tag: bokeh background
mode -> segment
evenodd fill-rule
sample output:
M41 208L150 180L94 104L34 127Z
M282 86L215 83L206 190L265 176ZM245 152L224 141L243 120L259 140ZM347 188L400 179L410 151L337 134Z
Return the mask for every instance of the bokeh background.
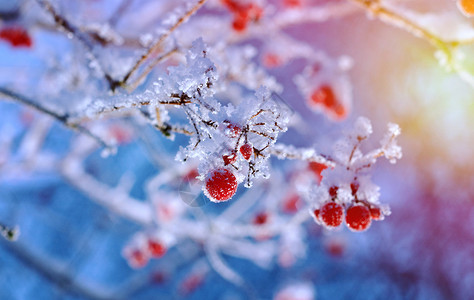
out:
M399 29L370 18L362 12L318 24L302 24L288 28L288 33L333 56L348 55L353 58L354 66L349 72L353 88L353 111L346 121L335 124L324 116L308 110L288 73L300 72L305 65L299 61L269 71L285 86L282 96L313 129L285 139L299 144L304 136L319 135L324 142L324 135L340 133L359 116L366 116L372 121L375 137L380 137L388 121L398 123L402 129L400 140L404 156L395 166L386 162L378 163L373 172L373 181L381 187L382 201L391 205L392 215L363 233L352 233L347 230L327 234L311 221L304 225L309 233L307 258L288 268L280 267L276 264L269 270L262 269L247 261L226 257L226 261L248 281L244 288L233 285L211 271L197 289L183 290L183 282L187 280L192 265L203 259L203 250L190 242L171 250L164 259L154 261L142 270L131 269L121 254L122 248L139 227L96 204L70 186L58 174L46 173L24 176L17 170L7 170L0 165L0 223L20 226L21 236L15 243L0 240L0 299L273 299L277 290L292 282L305 282L314 286L318 299L474 299L474 271L474 98L473 88L440 66L434 56L435 49L425 41ZM34 49L17 49L0 40L0 85L22 90L43 72L44 48L67 47L67 41L55 34L33 30ZM120 173L131 172L144 181L156 172L139 143L132 142L120 147L117 155L105 159L95 152L87 161L88 171L107 182L116 182ZM17 143L26 132L24 107L3 99L0 103L0 136L15 133ZM65 145L74 133L54 122L46 140L45 149L55 155L64 154L68 149ZM454 1L439 1L436 6L430 1L414 1L413 7L421 11L437 12L448 9L457 12ZM138 198L144 194L138 186L132 191ZM42 118L33 112L31 118Z

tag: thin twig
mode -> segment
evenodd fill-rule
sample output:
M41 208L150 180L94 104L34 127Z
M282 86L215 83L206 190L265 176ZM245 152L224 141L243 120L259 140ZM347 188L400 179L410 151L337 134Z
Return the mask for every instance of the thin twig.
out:
M103 139L93 133L88 129L80 124L74 123L69 122L69 116L66 114L60 114L43 106L24 96L16 93L8 89L0 87L0 95L3 95L8 98L30 107L40 112L50 116L62 123L66 126L92 138L99 144L103 147L110 150L114 148L112 146L107 144Z
M158 50L165 39L175 30L186 21L188 20L190 16L194 14L198 9L202 7L207 0L199 0L195 5L182 16L176 20L176 21L170 28L167 32L160 36L160 38L154 43L148 49L127 73L120 82L121 85L125 85L129 79L148 58L150 55Z
M37 0L38 4L44 9L52 15L57 26L73 36L84 45L88 52L91 58L96 64L100 69L108 83L113 92L118 85L117 81L113 79L111 75L106 72L94 53L94 47L91 41L84 35L82 31L71 23L65 18L61 16L50 2L46 0Z

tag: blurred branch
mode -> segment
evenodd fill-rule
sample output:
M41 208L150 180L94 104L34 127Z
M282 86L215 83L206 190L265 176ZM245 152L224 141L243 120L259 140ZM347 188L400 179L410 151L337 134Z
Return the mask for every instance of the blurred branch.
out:
M165 39L181 25L189 19L189 17L202 7L207 0L199 0L196 4L189 9L186 13L176 20L174 24L162 35L160 37L157 41L155 41L134 65L125 75L121 81L115 83L121 86L125 86L127 82L130 78L147 59L160 48ZM158 62L154 62L155 65Z
M69 116L66 114L61 114L54 111L41 105L34 101L24 96L5 88L0 87L0 96L2 95L10 99L18 102L22 104L30 107L37 111L50 116L57 120L66 126L79 132L85 135L90 137L103 147L108 150L112 150L113 146L109 145L101 138L93 133L85 127L79 124L69 122Z

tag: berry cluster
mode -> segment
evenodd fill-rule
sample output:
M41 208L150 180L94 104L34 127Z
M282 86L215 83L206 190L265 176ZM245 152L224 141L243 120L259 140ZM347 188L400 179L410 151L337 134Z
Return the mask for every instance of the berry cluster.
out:
M134 268L141 268L145 266L151 258L160 258L166 254L167 249L164 242L154 237L148 237L144 238L141 238L136 241L130 246L124 249L124 254L130 266Z
M240 32L245 31L247 27L249 22L257 22L262 17L263 11L261 7L256 4L252 3L243 3L239 1L229 0L223 0L221 1L233 14L234 20L233 18L232 27L235 31Z
M352 193L355 199L349 204L341 203L337 198L338 187L334 186L330 187L328 192L332 199L324 204L319 208L313 210L312 214L317 223L325 225L328 228L337 228L344 222L350 230L359 232L367 230L370 226L372 220L383 220L384 216L380 207L377 206L366 201L360 201L357 197L357 192L359 185L355 180L351 185Z

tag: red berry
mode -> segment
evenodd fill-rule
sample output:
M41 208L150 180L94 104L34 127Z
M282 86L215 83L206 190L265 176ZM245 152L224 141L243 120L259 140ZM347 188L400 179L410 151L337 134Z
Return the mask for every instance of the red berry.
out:
M250 159L253 152L253 147L249 144L247 143L240 147L240 152L246 161Z
M233 21L232 23L232 27L235 31L240 32L245 31L247 27L247 19L239 17L236 17Z
M191 274L182 281L180 285L180 292L183 294L187 295L193 292L203 284L204 280L204 274Z
M380 208L376 207L371 207L369 208L370 212L370 215L373 220L382 220L383 218L383 216Z
M350 188L351 186L352 195L355 196L360 186L358 182L356 181L355 181L351 183Z
M239 136L241 132L241 130L240 126L230 122L231 121L226 120L222 123L226 124L225 134L231 138L235 138Z
M156 240L152 240L150 239L147 244L148 250L148 251L153 258L159 258L163 256L166 252L167 251L165 246L163 244Z
M206 189L207 193L211 200L216 202L229 200L235 193L237 189L237 180L233 173L226 169L221 168L211 172L208 176L206 182Z
M321 223L321 213L320 209L315 209L313 212L314 216L319 224L320 221Z
M298 195L294 195L287 199L286 199L284 203L283 204L283 211L286 213L294 213L298 211L298 207L300 206L300 200Z
M339 257L343 256L345 249L345 245L342 241L338 240L330 240L326 245L326 249L329 254L335 257Z
M254 218L253 223L256 225L261 225L265 224L268 220L268 214L265 212L259 212Z
M233 154L227 155L223 155L222 158L223 156L224 165L227 165L235 163L237 159L237 156L234 152Z
M32 46L32 41L27 31L24 29L20 27L10 27L6 28L3 28L0 32L0 39L2 39L8 42L14 47L26 47L28 48Z
M318 183L320 183L323 177L322 178L321 172L328 167L324 164L319 163L315 162L310 162L309 164L309 168L315 175L317 179Z
M300 7L302 4L302 0L283 0L283 5L286 7L292 7L290 8Z
M264 55L262 61L263 59L263 64L268 68L272 68L280 66L282 63L282 59L276 54L272 53L268 53Z
M332 88L328 85L324 84L312 93L310 97L310 102L312 105L321 106L333 117L338 120L343 119L347 116L347 111L345 107L339 101L335 95Z
M362 231L367 230L371 223L371 215L368 207L361 205L356 205L349 208L346 213L346 223L349 228L353 231Z
M183 180L187 182L194 181L195 181L197 176L199 176L198 170L194 168L195 169L192 169L187 173L183 176Z
M337 186L333 186L329 188L329 194L333 200L334 199L338 196L337 195L338 187Z
M344 215L344 210L342 206L341 205L334 202L329 202L324 205L323 206L320 211L320 218L321 220L326 226L331 227L337 227L341 225L343 221Z
M136 268L140 268L144 267L147 263L148 261L148 257L142 250L138 249L133 249L128 256L128 262L131 267Z

